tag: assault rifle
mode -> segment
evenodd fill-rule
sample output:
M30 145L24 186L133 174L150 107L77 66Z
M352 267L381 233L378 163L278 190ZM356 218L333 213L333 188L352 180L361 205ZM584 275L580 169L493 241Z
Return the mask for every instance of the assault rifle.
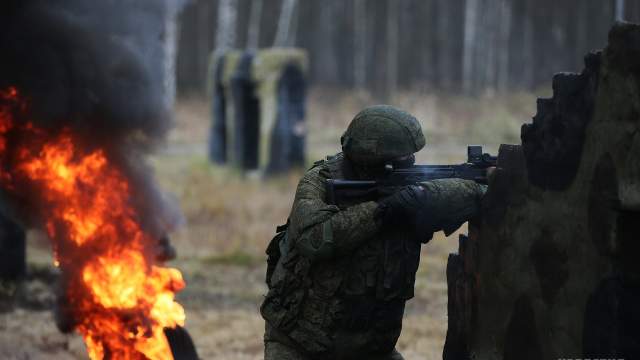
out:
M389 193L392 189L421 182L438 179L455 178L472 180L483 184L487 184L487 168L496 166L497 157L483 152L482 146L470 145L467 149L468 158L466 163L454 165L414 165L403 168L395 168L391 165L385 165L385 175L375 180L352 180L330 179L326 180L326 193L329 204L340 205L352 204L370 200L376 200L381 196Z

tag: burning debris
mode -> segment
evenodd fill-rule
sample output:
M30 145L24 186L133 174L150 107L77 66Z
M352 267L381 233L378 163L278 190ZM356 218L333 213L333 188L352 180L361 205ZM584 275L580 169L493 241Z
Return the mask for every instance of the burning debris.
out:
M172 359L171 330L165 335L165 330L184 325L185 315L182 306L175 301L175 294L185 286L180 271L162 266L161 261L167 259L165 235L181 221L180 213L169 206L155 184L143 159L145 152L162 139L170 124L168 105L164 97L162 75L153 71L163 67L155 51L162 46L162 23L171 7L170 2L121 0L102 2L74 1L9 1L2 5L4 31L0 36L0 184L4 210L28 225L44 229L51 240L55 261L62 273L58 317L61 330L74 330L83 336L90 359ZM133 19L141 19L147 22L144 27L133 28Z

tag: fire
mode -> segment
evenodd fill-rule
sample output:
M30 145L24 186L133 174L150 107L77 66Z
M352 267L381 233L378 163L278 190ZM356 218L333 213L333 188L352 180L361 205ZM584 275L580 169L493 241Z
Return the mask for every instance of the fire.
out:
M175 293L185 286L179 270L161 267L154 258L153 248L158 242L143 230L136 210L131 204L132 189L125 174L110 161L104 149L87 150L79 146L79 140L69 128L53 132L34 126L32 122L26 120L28 104L14 87L0 92L0 185L5 191L21 200L31 213L36 214L52 241L56 264L63 272L66 298L76 329L83 337L91 359L172 359L171 351L163 332L164 328L184 325L185 315L182 306L175 301Z

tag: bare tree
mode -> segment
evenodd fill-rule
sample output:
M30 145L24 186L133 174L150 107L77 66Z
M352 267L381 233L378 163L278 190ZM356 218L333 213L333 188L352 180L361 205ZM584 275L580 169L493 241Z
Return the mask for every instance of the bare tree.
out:
M511 2L508 0L500 0L500 16L498 40L498 59L497 89L502 92L506 91L509 84L509 57L510 53L509 48L509 37L511 33L511 23L512 13Z
M237 0L219 0L218 5L217 25L215 43L215 47L216 51L223 51L235 46L236 40L237 5Z
M488 0L486 18L487 42L485 50L487 53L487 57L486 66L484 67L485 75L485 89L490 93L494 92L496 88L498 69L498 65L497 61L499 49L498 48L498 37L500 24L499 17L500 19L499 13L501 0Z
M386 40L386 87L385 91L386 95L392 95L397 91L398 73L398 54L399 10L399 0L387 1L387 17Z
M188 67L191 79L197 85L198 90L206 93L207 85L206 76L209 64L209 57L214 46L214 27L211 26L211 20L209 15L214 5L209 2L193 2L193 18L189 21L182 21L180 27L183 29L191 27L192 33L181 38L182 43L192 44L192 59ZM182 53L179 50L178 57Z
M259 46L260 30L261 20L262 16L263 0L252 0L250 13L249 24L247 44L247 48L252 49L257 49Z
M533 64L534 58L534 36L533 19L532 19L535 6L535 0L525 0L526 2L524 23L523 26L523 42L522 46L523 50L523 58L525 65L523 68L522 77L522 84L524 88L529 89L534 86L534 77L533 70L535 65Z
M334 84L339 83L340 79L338 74L339 72L339 58L334 41L337 25L335 6L335 1L323 1L320 6L319 23L320 31L316 31L313 35L313 41L320 50L316 54L316 62L318 66L315 73L322 77L327 83ZM319 3L313 2L315 5Z
M465 8L464 27L463 49L462 90L469 95L474 89L473 76L475 55L474 46L475 48L477 30L478 10L478 0L466 0Z
M292 20L296 6L298 0L283 0L282 6L279 18L277 30L276 35L274 42L274 46L288 46L292 45L291 37Z
M488 46L490 46L489 36L488 15L488 10L487 9L491 0L478 0L477 11L476 29L475 30L477 35L473 49L474 53L474 70L472 75L475 89L483 89L487 86L486 81L486 68L488 65Z
M354 20L353 18L354 32L354 61L353 65L354 69L354 86L359 89L363 89L366 84L366 43L367 37L366 30L366 4L365 0L354 0Z
M178 11L177 5L173 6L175 3L169 3L170 7L165 15L164 38L163 46L164 54L164 80L164 95L165 105L170 108L174 105L176 94L176 66L178 27L176 16Z
M616 0L615 9L615 20L618 21L622 21L624 20L625 2L624 0Z
M437 78L441 87L445 89L451 89L451 76L453 71L451 65L453 62L451 48L451 38L450 25L451 21L450 14L452 13L451 9L453 5L451 1L439 1L436 8L438 15L435 19L436 24L437 52L437 70L438 68Z
M295 6L293 8L293 14L291 15L290 26L290 30L286 40L288 40L286 44L288 46L296 46L297 36L298 32L299 10L299 5L296 0Z

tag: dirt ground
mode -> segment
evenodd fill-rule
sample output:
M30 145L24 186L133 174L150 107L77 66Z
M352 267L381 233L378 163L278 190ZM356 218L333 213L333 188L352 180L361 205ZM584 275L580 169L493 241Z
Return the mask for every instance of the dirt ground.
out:
M258 313L259 304L266 289L264 285L264 266L256 260L218 259L214 260L206 258L198 259L193 257L176 261L170 264L182 270L188 286L177 298L185 307L187 315L187 328L192 336L202 359L262 359L262 344L263 322ZM455 243L452 239L435 239L433 244L426 245L422 265L416 286L416 297L409 302L405 318L404 328L398 347L408 359L436 359L441 357L441 351L446 331L446 284L444 278L444 269L447 253L453 250ZM52 302L49 285L33 279L29 284L28 296L38 297L42 308L32 308L23 304L13 311L0 315L0 359L86 359L86 353L81 339L76 334L66 335L60 334L55 327L52 313L46 305ZM31 252L44 253L46 249L30 247Z
M171 236L179 257L168 265L183 271L187 286L177 297L186 309L187 325L202 359L262 359L262 337L264 324L258 312L259 305L266 290L264 283L264 250L276 226L285 221L300 172L265 181L251 174L242 178L232 170L209 165L206 156L206 142L208 131L208 105L201 99L182 99L177 106L176 128L170 133L167 141L150 160L160 183L180 205L184 214L184 226ZM427 149L418 156L420 162L460 162L464 160L467 143L487 144L490 151L495 152L499 143L517 142L520 124L527 120L534 110L524 105L534 103L530 94L517 94L505 99L455 99L405 93L396 102L419 117L427 134ZM31 278L18 292L13 309L0 309L0 359L86 359L86 353L81 339L76 334L64 335L57 332L50 309L52 301L51 284L55 275L46 239L41 233L30 231L28 248ZM440 359L446 333L446 287L445 268L448 254L457 250L457 233L448 238L439 233L423 250L423 256L416 282L416 296L408 303L403 330L397 347L408 359ZM312 92L309 104L309 161L337 151L339 136L354 113L372 100L364 96L344 95L318 90Z

